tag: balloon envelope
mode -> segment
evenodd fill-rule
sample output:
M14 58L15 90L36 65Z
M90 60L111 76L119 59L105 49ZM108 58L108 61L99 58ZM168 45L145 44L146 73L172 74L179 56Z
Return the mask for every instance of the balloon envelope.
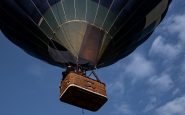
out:
M101 68L112 64L125 57L133 51L149 37L162 20L166 13L171 0L0 0L0 29L7 37L7 38L20 47L29 54L35 57L57 66L63 67L67 64L80 64L91 69L95 67Z

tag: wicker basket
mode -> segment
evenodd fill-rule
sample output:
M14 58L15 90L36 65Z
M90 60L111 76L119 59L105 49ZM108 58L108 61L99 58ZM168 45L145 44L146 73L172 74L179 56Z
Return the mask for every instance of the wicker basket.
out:
M61 93L60 98L61 101L78 107L92 111L96 111L101 107L104 105L107 100L106 90L105 88L105 84L92 79L87 77L85 77L76 73L69 73L63 81L61 81L60 92Z

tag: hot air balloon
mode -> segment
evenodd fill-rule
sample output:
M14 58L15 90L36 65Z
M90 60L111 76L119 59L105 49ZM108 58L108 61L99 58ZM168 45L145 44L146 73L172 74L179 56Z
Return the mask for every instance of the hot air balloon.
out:
M98 80L97 76L94 71L93 73L97 80L89 80L86 76L85 72L91 70L108 66L127 56L132 52L140 45L150 37L150 36L163 19L172 0L0 0L0 30L6 35L8 39L21 48L27 53L32 56L45 61L47 63L67 69L63 74L64 77L71 76L68 78L63 78L69 81L69 78L80 80L86 79L88 85L82 86L82 89L75 90L78 92L82 91L83 87L88 87L93 89L85 90L91 92L84 95L92 95L85 101L81 100L76 102L77 99L68 99L69 96L74 97L74 89L70 90L63 101L80 107L94 111L98 110L107 100L104 84ZM100 86L103 90L99 92L92 87L95 81L99 82L98 90ZM97 100L85 103L93 97L100 100ZM65 93L66 89L62 89L61 93ZM87 107L92 102L94 105ZM70 84L65 81L65 85ZM96 98L96 94L101 98ZM83 82L78 84L84 84ZM65 87L63 83L62 87ZM82 93L77 93L77 95Z

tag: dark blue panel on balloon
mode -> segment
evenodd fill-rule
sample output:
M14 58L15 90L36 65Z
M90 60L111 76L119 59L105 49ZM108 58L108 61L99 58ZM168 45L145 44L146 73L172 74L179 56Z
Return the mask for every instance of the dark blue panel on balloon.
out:
M24 9L24 11L28 13L28 14L32 19L34 22L39 23L40 19L45 12L46 12L49 7L50 6L51 6L56 3L60 1L61 0L25 0L19 1L21 0L16 0L16 1L20 6L20 7Z
M57 3L62 0L48 0L48 2L52 5Z
M101 5L109 9L110 7L111 9L110 10L113 12L120 12L123 7L128 1L129 0L91 0L97 3L97 5L100 1L100 5Z

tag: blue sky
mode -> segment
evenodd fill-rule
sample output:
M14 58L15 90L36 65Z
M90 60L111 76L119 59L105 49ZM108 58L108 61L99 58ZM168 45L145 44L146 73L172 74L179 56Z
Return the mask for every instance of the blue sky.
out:
M161 24L147 42L146 42L130 55L124 59L113 65L96 71L102 80L107 84L107 91L109 99L107 103L97 112L94 113L89 111L85 111L85 114L91 115L100 115L104 114L111 115L184 115L185 113L185 49L185 0L173 0L167 15ZM76 107L59 102L59 84L61 77L61 73L62 69L50 65L26 54L19 48L6 39L7 38L0 32L0 115L78 115L82 115L82 110Z

